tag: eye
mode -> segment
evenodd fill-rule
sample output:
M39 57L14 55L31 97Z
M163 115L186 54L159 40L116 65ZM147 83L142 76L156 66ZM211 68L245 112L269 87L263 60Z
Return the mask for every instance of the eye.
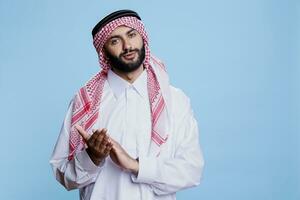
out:
M114 45L118 44L119 40L120 39L111 39L110 41L110 45Z
M132 38L136 36L136 32L134 31L130 33L129 33L128 37L129 35L129 38Z

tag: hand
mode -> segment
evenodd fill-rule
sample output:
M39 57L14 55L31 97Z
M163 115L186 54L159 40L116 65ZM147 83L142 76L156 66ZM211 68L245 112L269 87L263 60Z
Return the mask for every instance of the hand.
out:
M138 160L136 160L131 157L127 153L121 146L120 144L111 138L110 139L113 145L112 149L110 152L110 157L114 163L120 167L121 169L129 171L136 175L138 174L139 169L139 165Z
M94 163L94 164L98 166L101 162L104 159L110 154L112 147L112 143L111 143L106 129L100 129L95 131L94 130L92 135L90 137L89 135L81 126L77 125L75 127L83 138L87 145L87 149L86 150L89 156Z

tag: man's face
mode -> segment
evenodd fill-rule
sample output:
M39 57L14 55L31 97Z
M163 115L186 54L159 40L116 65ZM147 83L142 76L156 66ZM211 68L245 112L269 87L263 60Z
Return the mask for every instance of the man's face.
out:
M104 46L105 53L111 64L113 68L115 68L123 72L130 72L134 71L141 66L144 60L145 56L145 50L143 40L140 34L134 29L124 26L120 26L113 31L110 36L106 42Z

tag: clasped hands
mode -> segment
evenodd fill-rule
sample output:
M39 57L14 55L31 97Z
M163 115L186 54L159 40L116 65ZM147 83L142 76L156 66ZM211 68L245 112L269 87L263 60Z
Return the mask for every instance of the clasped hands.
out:
M75 127L83 138L86 143L87 147L86 151L93 162L94 164L98 166L107 156L110 156L111 160L118 166L123 170L129 171L130 172L136 175L138 174L139 166L139 164L137 160L133 158L123 149L121 145L110 137L107 133L107 129L101 129L95 130L91 136L81 127L81 126L77 125Z

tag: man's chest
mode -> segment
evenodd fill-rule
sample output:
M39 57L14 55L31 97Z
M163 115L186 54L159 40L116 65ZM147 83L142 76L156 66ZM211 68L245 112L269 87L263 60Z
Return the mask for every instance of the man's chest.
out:
M116 99L113 94L107 94L101 103L98 121L95 125L95 128L107 128L109 135L118 142L127 150L129 154L134 157L142 153L141 150L143 151L148 148L151 140L151 117L149 100L142 98L134 89L130 89L125 91Z

